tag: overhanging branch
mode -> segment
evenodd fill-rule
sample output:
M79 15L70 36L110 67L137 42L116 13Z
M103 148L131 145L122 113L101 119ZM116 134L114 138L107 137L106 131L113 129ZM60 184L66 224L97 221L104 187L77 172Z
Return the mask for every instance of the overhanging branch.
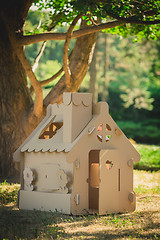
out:
M63 67L65 74L66 85L69 87L70 85L71 72L69 66L68 51L69 46L73 31L74 28L79 19L81 18L83 14L82 13L80 14L74 19L67 32L66 39L64 44L63 53Z
M17 55L21 62L25 70L27 75L28 75L30 82L34 90L35 94L34 113L37 117L42 113L43 109L43 93L42 88L35 75L33 71L32 70L31 66L24 54L23 50L19 48L17 48Z
M39 34L24 36L19 36L17 40L20 45L28 45L43 41L50 40L65 40L66 38L66 34L68 33L54 33L46 32L48 33L43 33ZM121 25L125 24L121 22L116 20L116 21L109 22L100 24L96 26L92 26L82 29L81 29L74 31L71 37L72 38L76 38L80 37L93 33L99 32L99 31L115 27Z
M138 24L147 25L151 25L160 24L160 20L154 20L148 21L140 20L136 20L135 16L130 16L132 17L124 18L120 18L119 16L118 20L113 21L105 23L102 23L95 26L89 26L83 29L81 29L74 31L71 37L72 38L78 38L84 36L88 34L99 32L99 31L107 29L116 27L122 25L126 24L124 23ZM17 40L20 45L28 45L43 41L50 40L65 40L66 38L67 33L56 33L46 32L48 33L44 33L26 36L19 36ZM148 16L148 12L144 13ZM111 14L107 14L111 16L113 15Z

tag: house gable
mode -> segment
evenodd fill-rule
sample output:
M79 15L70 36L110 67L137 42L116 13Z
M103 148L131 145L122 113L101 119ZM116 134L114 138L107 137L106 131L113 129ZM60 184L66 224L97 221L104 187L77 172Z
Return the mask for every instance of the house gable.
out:
M75 143L72 149L72 150L67 157L67 161L69 162L73 162L76 158L76 156L81 154L81 149L83 149L83 151L89 151L93 149L116 149L118 150L125 155L130 159L132 158L132 161L139 162L140 158L140 156L132 144L118 126L109 114L108 108L108 104L104 102L99 102L94 108L93 118L92 119L78 137L77 140L76 145Z
M111 117L109 113L109 108L107 103L103 102L92 104L92 94L64 93L64 102L59 106L56 104L48 106L46 117L19 148L15 154L19 162L21 159L21 172L20 208L25 209L32 209L41 207L46 210L55 210L55 208L69 214L81 214L84 208L92 212L95 210L101 214L108 212L120 212L133 211L135 208L135 194L133 190L133 161L139 162L140 156L136 150Z
M128 157L131 156L133 161L138 162L140 159L140 155L133 146L114 121L109 114L108 104L104 102L100 102L93 106L93 113L92 117L88 117L86 123L81 128L82 130L76 138L72 141L64 141L64 127L67 128L67 125L62 127L55 132L57 133L48 139L40 139L40 137L43 133L43 132L50 123L54 124L55 122L58 123L64 122L64 113L66 110L66 105L71 105L71 103L76 106L82 104L85 106L90 106L91 98L89 94L85 100L85 95L81 94L73 93L65 93L64 96L64 102L59 106L56 104L48 106L47 111L47 115L32 133L17 150L14 154L14 160L19 162L22 157L22 153L26 151L30 152L33 151L37 152L40 151L44 152L48 151L51 152L55 151L60 152L62 151L67 152L73 151L69 155L77 155L81 148L84 150L87 149L97 148L98 149L118 149L128 155ZM73 162L75 158L67 156L68 162ZM76 121L76 116L72 119L67 119L74 122Z
M50 104L47 108L47 114L46 116L31 134L17 150L14 154L14 160L19 162L23 157L22 153L26 151L30 152L34 151L37 152L41 151L44 152L48 151L51 152L55 151L60 152L62 151L69 152L77 141L77 137L91 119L92 117L92 94L86 93L63 93L63 99L64 103L59 106L56 104Z

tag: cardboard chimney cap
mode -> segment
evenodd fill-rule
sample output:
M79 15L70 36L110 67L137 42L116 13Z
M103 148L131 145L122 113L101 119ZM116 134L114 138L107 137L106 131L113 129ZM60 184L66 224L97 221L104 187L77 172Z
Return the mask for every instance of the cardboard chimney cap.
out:
M106 112L108 113L109 111L109 107L107 103L105 102L98 102L96 106L95 112L98 113L102 113L102 114Z
M72 93L66 92L64 93L63 94L63 103L66 105L68 105L72 103L77 106L81 105L82 103L84 106L88 106L92 104L92 94L88 93Z

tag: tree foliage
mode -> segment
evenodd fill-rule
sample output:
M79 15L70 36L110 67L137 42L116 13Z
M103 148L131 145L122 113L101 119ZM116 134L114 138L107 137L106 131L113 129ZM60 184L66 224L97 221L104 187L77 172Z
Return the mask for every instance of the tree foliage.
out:
M153 58L150 60L153 64L152 68L154 68L153 72L145 59L144 54L147 54L148 51L153 53L152 47L153 43L148 47L144 39L156 40L160 35L160 1L141 1L129 0L125 1L119 0L120 1L86 0L78 0L68 1L63 0L59 1L50 1L46 2L42 1L33 2L41 11L43 7L49 11L49 19L42 24L43 28L56 31L65 31L64 25L70 25L73 20L79 13L83 13L83 20L87 21L86 31L85 34L96 31L96 33L99 26L106 33L116 34L125 37L132 36L132 40L128 39L122 43L118 38L113 42L108 50L108 54L110 51L110 66L107 75L109 82L111 77L111 84L108 84L108 100L112 106L113 102L112 89L116 90L118 94L119 103L114 114L115 105L113 108L113 114L116 119L124 118L129 112L123 108L127 108L132 109L135 114L135 120L138 120L142 112L145 113L152 110L155 104L155 101L150 90L151 82L157 71L157 63L153 63ZM97 73L99 81L99 89L103 91L103 84L101 81L103 77L102 69L100 69L103 65L104 59L99 57L98 61L99 63L99 69ZM143 42L143 45L131 45L131 40ZM99 46L99 52L104 52L104 48ZM116 45L115 41L119 41L119 47ZM115 22L115 26L109 24ZM62 28L57 28L58 24ZM117 110L120 108L125 110ZM147 139L145 135L143 139ZM121 107L118 107L121 102ZM130 114L127 118L130 119ZM59 61L61 61L59 55ZM136 139L139 140L138 136ZM74 31L72 36L74 36ZM122 61L123 58L124 64Z
M104 22L117 19L124 26L119 26L113 29L109 30L109 32L117 34L123 34L125 37L129 34L136 35L140 39L143 37L155 39L159 36L159 29L160 17L160 1L150 1L142 0L144 1L127 0L125 1L121 0L117 1L113 0L108 1L86 0L79 0L67 1L63 0L57 1L48 1L46 2L37 0L33 3L37 6L39 10L45 9L49 9L50 13L50 17L53 26L59 25L63 25L65 23L70 23L79 12L83 12L83 19L87 20L89 25L95 23L98 17Z
M124 36L131 35L136 35L136 40L139 39L140 40L144 37L148 39L151 38L155 39L159 36L160 10L159 5L160 1L137 1L133 0L121 1L103 1L96 0L92 1L88 0L77 0L67 1L63 0L57 1L47 1L37 0L33 3L39 10L46 9L49 13L50 21L47 20L43 26L43 30L51 31L50 34L40 33L41 34L36 34L32 37L25 36L20 38L20 44L26 44L35 43L44 40L54 40L59 39L64 40L66 39L64 46L63 55L63 68L65 75L65 82L70 85L74 85L70 83L72 73L69 66L67 58L67 53L70 41L69 39L83 36L95 32L102 30L113 33L120 34ZM87 21L87 25L81 29L74 31L74 29L79 18L78 16L82 17L83 20ZM63 27L67 22L70 26L66 34L62 33L56 33L58 24ZM56 32L52 32L53 28ZM72 27L73 23L75 25Z

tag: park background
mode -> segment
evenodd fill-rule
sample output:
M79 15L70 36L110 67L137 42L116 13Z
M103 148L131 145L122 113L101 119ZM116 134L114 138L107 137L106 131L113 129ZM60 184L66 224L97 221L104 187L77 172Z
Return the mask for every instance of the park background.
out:
M123 35L112 34L104 32L97 33L96 45L91 65L88 72L83 81L79 91L82 92L92 92L94 97L94 102L101 101L107 101L110 108L110 114L127 136L139 143L153 144L160 145L160 79L160 44L159 39L155 40L140 39L140 37L130 37ZM34 70L38 80L46 79L50 77L62 67L63 55L63 49L64 41L47 41L44 51L38 63L37 69L34 66ZM41 15L35 11L30 11L25 28L27 34L31 28L33 33L42 32L45 25L49 21L48 14L43 12ZM32 66L34 65L34 61L40 50L42 43L33 44L26 47L26 55ZM57 83L58 78L44 87L44 98L53 86ZM59 27L58 32L64 32L67 26ZM76 40L72 40L70 46L70 51L71 51ZM41 26L37 29L41 20Z
M158 170L160 167L160 115L160 44L159 39L149 39L143 38L144 34L136 36L129 36L122 31L122 35L118 34L112 30L112 35L109 30L97 33L97 39L92 61L89 70L84 79L79 90L81 92L91 92L95 103L99 101L106 101L109 105L109 110L111 115L118 125L130 140L134 143L144 144L137 146L137 149L142 156L141 162L134 166L139 169ZM38 43L30 45L25 48L27 58L32 66L39 81L49 78L54 74L56 74L58 70L62 68L63 62L63 51L64 41L47 41L44 49L42 43ZM43 32L49 21L49 14L45 12L30 11L26 23L25 28L26 34L32 33L39 33ZM58 81L62 75L44 87L43 88L44 98ZM66 32L68 25L58 26L58 32ZM69 50L71 52L76 41L72 38ZM40 55L42 56L35 63L35 59Z
M92 62L89 70L80 88L79 92L92 92L94 97L94 101L107 101L109 105L110 113L113 118L141 154L141 160L139 164L134 166L134 189L137 195L137 210L133 213L109 215L100 217L97 215L85 215L77 217L69 216L65 216L55 212L44 213L39 211L20 211L17 207L17 198L19 187L19 183L8 183L5 179L0 185L0 238L3 239L159 239L160 235L159 229L160 229L159 221L160 215L159 207L160 201L160 129L160 44L159 39L155 40L144 39L139 37L139 39L133 36L127 37L123 31L123 35L114 35L106 31L97 34L97 42ZM58 71L62 67L63 51L64 41L47 41L44 52L38 63L38 68L34 68L35 74L39 80L48 78ZM25 28L26 33L29 34L32 28L32 33L42 33L48 21L48 14L43 11L40 15L35 11L30 11L28 17ZM32 66L35 67L34 62L42 46L42 42L25 47L26 55ZM43 88L45 97L58 80L58 78ZM58 27L59 32L67 30L67 25L62 27ZM71 40L70 51L72 50L75 41ZM136 169L142 169L140 172Z

